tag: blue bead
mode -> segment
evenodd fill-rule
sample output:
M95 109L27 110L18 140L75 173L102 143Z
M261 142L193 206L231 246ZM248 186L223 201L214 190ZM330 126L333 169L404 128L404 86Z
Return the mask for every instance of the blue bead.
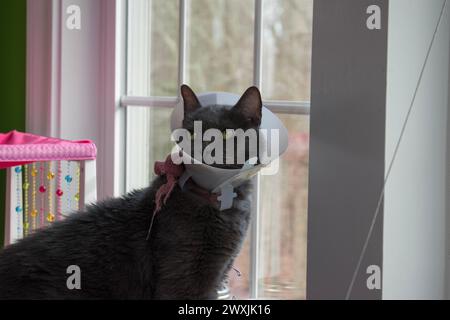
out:
M67 183L71 183L73 179L72 176L68 175L67 176L66 174L65 179Z
M22 168L20 167L16 167L15 170L16 173L21 173L22 172Z
M22 208L19 206L18 205L15 209L16 212L18 213L22 211Z

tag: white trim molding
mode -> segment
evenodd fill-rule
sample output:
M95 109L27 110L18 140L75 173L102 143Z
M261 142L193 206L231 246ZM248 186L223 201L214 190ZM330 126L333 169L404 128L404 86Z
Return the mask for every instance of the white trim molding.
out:
M60 137L61 121L61 35L61 0L27 0L27 90L26 125L27 131L36 134L56 137Z
M51 122L48 115L51 114L52 71L52 44L53 40L52 31L52 2L48 0L27 0L27 77L26 118L26 128L28 132L41 135L51 135Z
M116 28L122 27L116 21L117 13L124 9L124 0L27 0L27 115L26 128L28 132L65 139L92 139L98 147L98 187L99 199L120 194L120 174L116 174L123 164L123 149L120 143L123 135L123 121L124 113L119 106L122 84L119 80L123 64L115 60L124 56L116 50L116 43L124 37L124 33L116 33ZM69 29L65 27L66 10L71 4L80 7L81 29Z

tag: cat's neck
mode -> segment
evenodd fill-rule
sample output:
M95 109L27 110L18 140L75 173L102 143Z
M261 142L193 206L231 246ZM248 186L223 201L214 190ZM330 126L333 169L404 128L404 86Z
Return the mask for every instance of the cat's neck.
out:
M194 182L190 178L183 188L183 192L188 192L200 198L207 203L217 209L219 209L221 205L220 200L220 193L212 193L205 189L199 186ZM237 209L241 209L240 202L248 200L250 194L252 189L252 185L251 181L247 181L239 186L234 188L233 193L235 193L235 196L233 200L233 204L231 208Z

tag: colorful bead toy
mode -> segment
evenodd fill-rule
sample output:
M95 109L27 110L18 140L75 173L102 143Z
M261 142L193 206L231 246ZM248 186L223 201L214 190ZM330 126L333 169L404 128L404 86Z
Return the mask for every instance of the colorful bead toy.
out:
M41 136L15 131L0 134L0 169L6 169L7 175L7 195L5 202L7 210L5 220L5 245L9 245L40 228L49 226L57 221L62 219L80 207L79 201L86 198L80 196L80 171L84 173L81 164L88 167L89 181L96 179L95 174L96 145L89 140L73 141ZM96 185L91 183L87 186L86 179L82 179L83 183L83 195L88 195L86 201L96 201Z
M80 163L76 162L67 161L66 171L63 175L62 166L62 161L56 161L57 170L53 172L54 163L52 162L33 164L15 167L14 171L16 182L16 203L13 209L17 214L18 223L18 228L17 232L23 232L24 237L32 231L61 219L68 213L79 208L80 195L79 190ZM66 202L63 206L63 198L66 198ZM74 168L72 163L76 164Z

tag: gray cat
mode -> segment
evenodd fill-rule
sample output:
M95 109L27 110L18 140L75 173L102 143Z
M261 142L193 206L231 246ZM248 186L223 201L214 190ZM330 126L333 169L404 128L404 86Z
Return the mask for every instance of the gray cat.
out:
M111 199L94 204L62 221L53 224L0 251L0 299L215 299L222 282L226 277L240 249L248 228L250 217L250 183L245 183L237 188L233 208L220 212L214 204L193 189L176 186L167 202L155 216L150 235L147 239L152 213L155 207L155 195L159 187L166 183L166 176L156 177L150 187L130 193L121 198ZM204 128L216 128L220 130L258 128L260 124L262 103L259 91L256 87L249 88L234 107L228 110L219 106L201 106L195 94L188 86L182 85L181 90L184 102L185 116L182 126L191 131L194 120L202 120ZM69 276L66 269L72 265L80 266L81 274L81 288L69 290L66 283Z

